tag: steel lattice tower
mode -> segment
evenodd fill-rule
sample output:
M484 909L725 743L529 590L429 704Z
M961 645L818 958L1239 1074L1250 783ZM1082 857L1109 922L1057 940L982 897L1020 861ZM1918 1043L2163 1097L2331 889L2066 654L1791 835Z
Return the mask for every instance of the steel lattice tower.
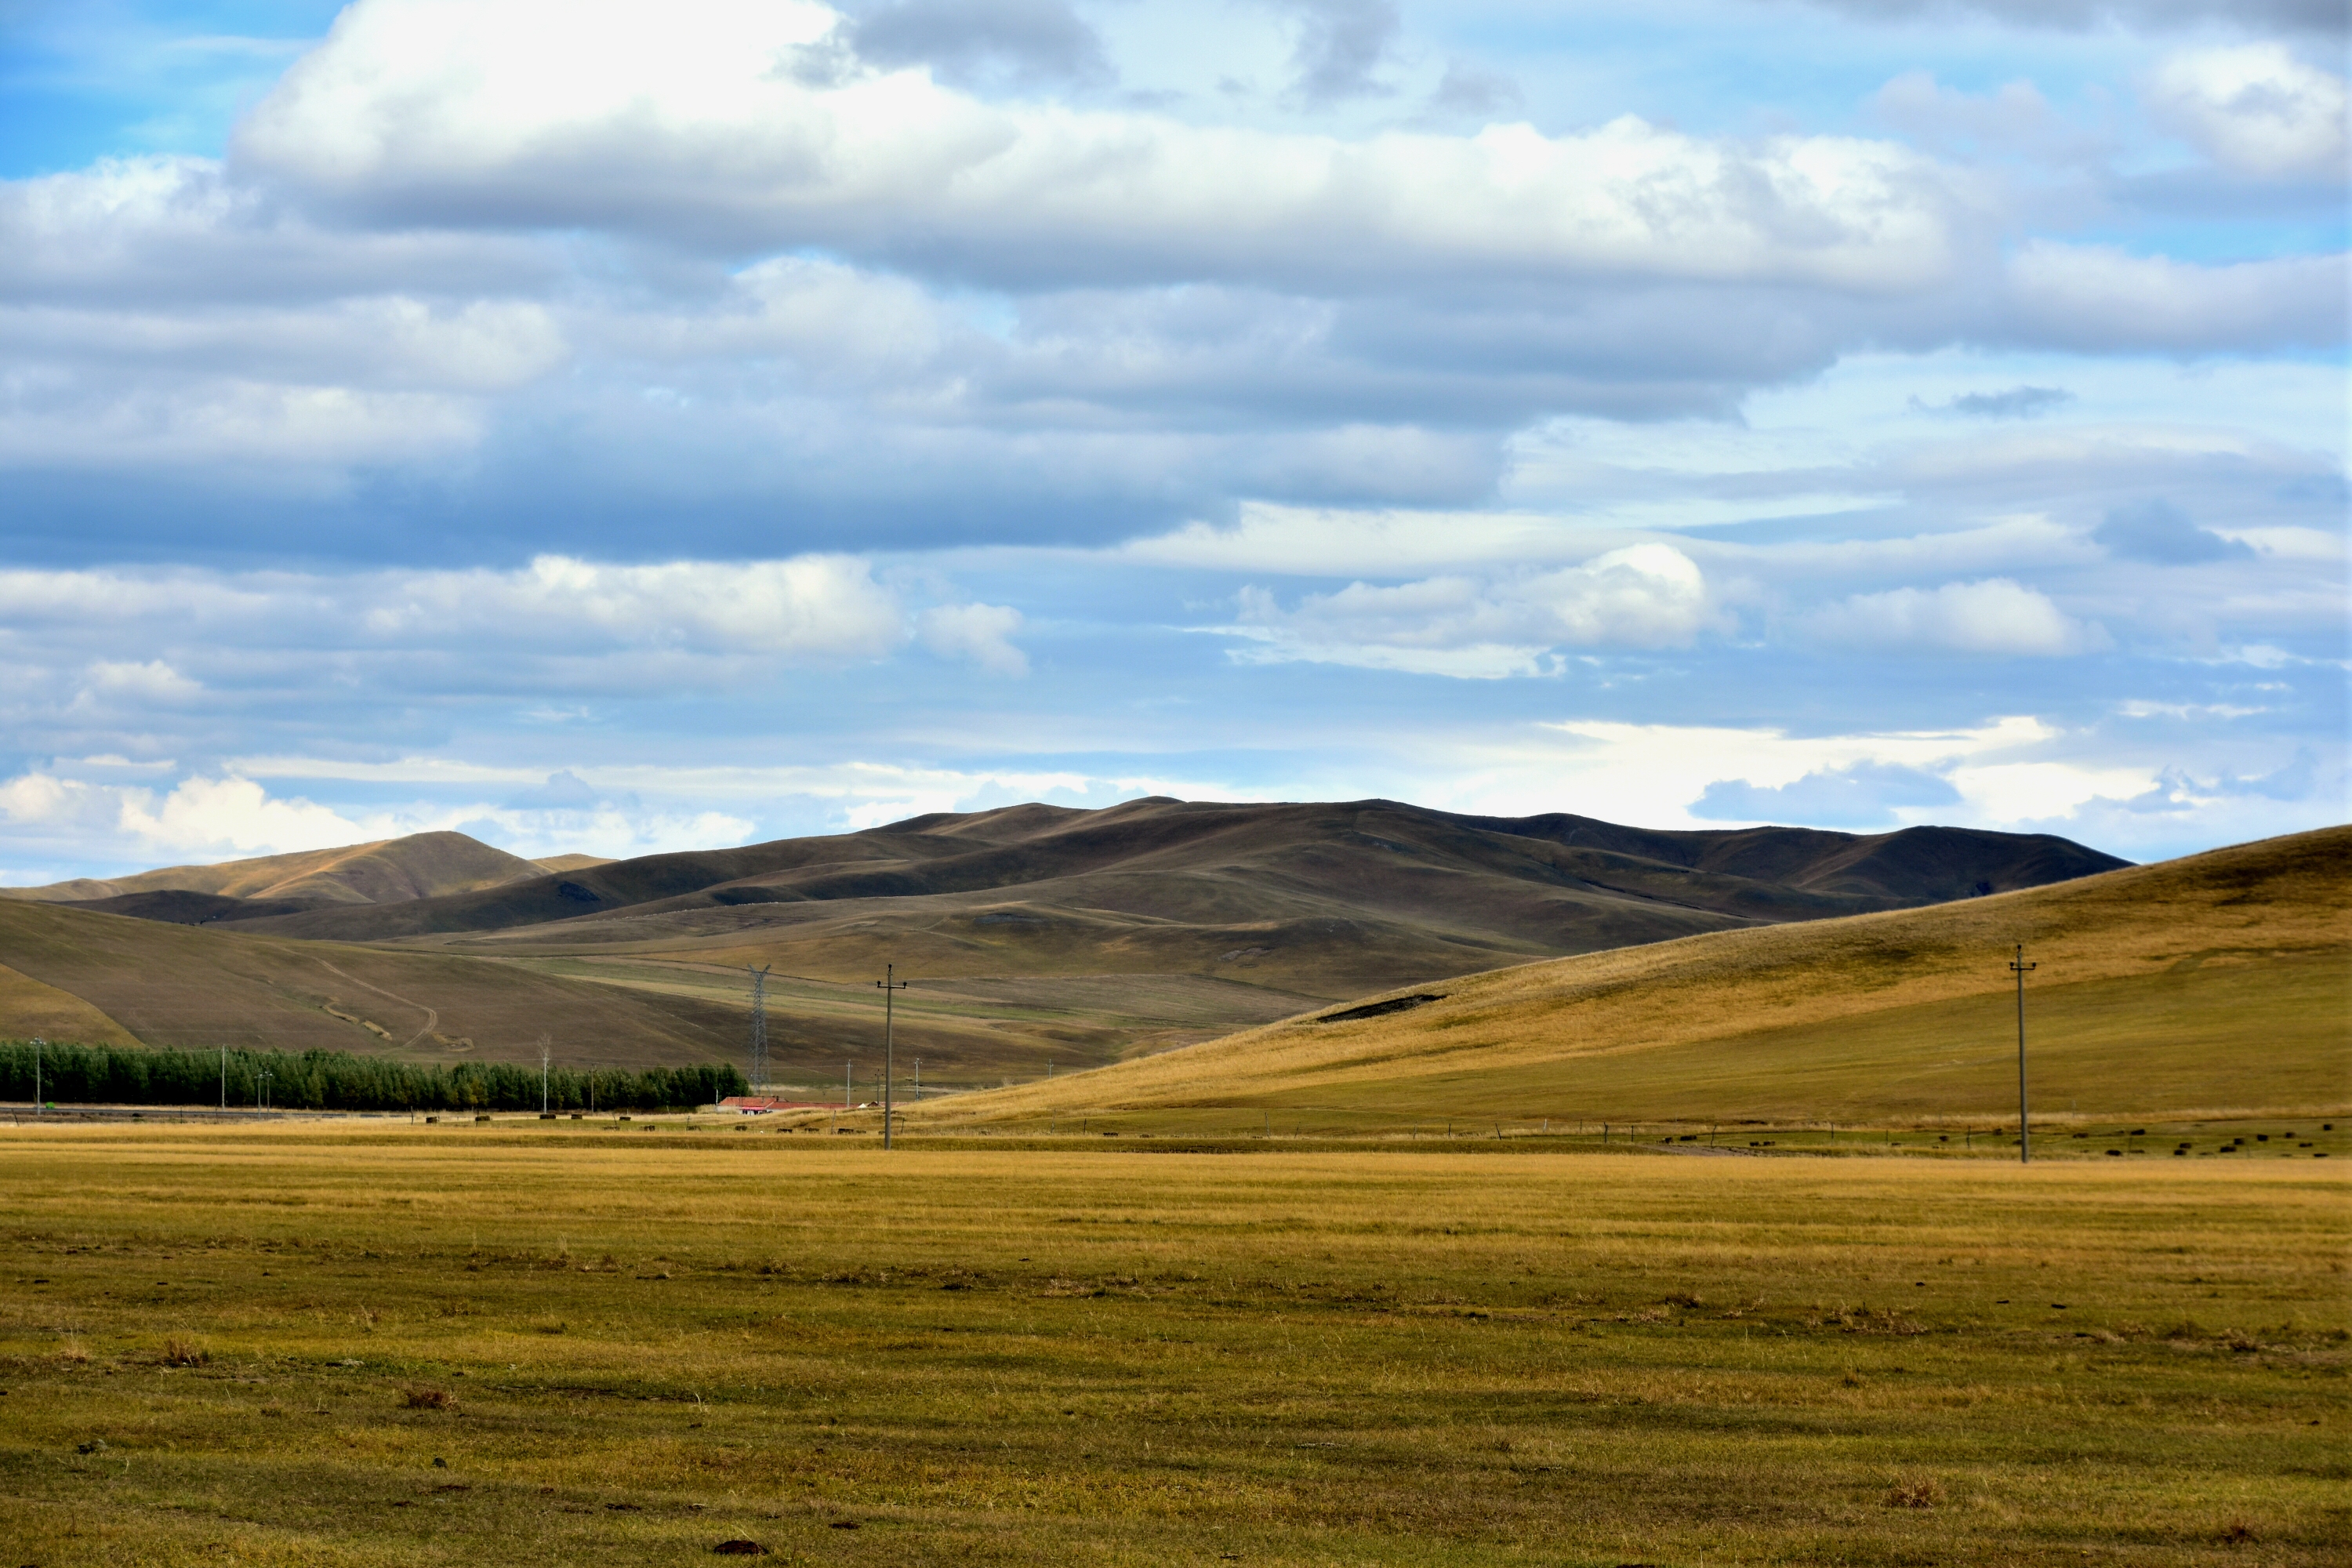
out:
M768 1077L768 1056L764 1001L764 985L769 968L751 970L746 967L751 980L751 1007L749 1045L749 1076L751 1088L755 1093L765 1092Z

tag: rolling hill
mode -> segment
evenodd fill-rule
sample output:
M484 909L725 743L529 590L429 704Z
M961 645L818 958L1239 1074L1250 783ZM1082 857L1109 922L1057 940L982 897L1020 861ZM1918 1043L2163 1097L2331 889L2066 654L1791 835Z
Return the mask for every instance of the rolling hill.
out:
M1538 958L2035 885L2123 864L2063 839L1924 827L1873 837L1780 828L1678 833L1632 829L1569 815L1498 820L1374 801L1335 805L1225 805L1149 799L1091 813L1041 805L920 817L861 833L604 863L569 857L551 873L519 860L467 858L457 834L218 868L208 888L166 887L181 871L120 879L109 900L47 910L124 916L86 944L104 959L70 960L71 942L28 952L29 929L0 922L0 960L152 1041L341 1038L318 968L299 956L322 942L455 964L406 968L397 984L336 960L415 1007L368 1020L421 1052L438 1047L416 1033L426 1007L457 1024L436 1031L492 1054L527 1054L537 1035L488 1006L486 975L530 976L690 1009L698 1033L677 1035L670 1016L608 1029L597 1059L695 1060L743 1037L749 966L770 966L770 1041L781 1082L814 1090L840 1081L844 1061L878 1056L882 1019L871 980L887 962L919 984L899 1001L899 1042L940 1083L990 1084L1211 1038L1368 990ZM350 868L385 861L478 871L479 884L386 901L297 902L321 874L371 889ZM213 944L150 941L140 925L200 925ZM289 1007L253 974L302 975Z
M2352 828L2336 827L1960 903L1707 935L1517 966L1359 999L1179 1051L926 1109L931 1125L1117 1112L1120 1127L1231 1126L1234 1111L1314 1111L1318 1127L1381 1131L1452 1117L1590 1121L1648 1119L1996 1119L2015 1110L2014 944L2037 964L2026 991L2038 1104L2046 1110L2127 1116L2233 1110L2339 1110L2352 1104Z
M553 868L509 854L460 833L438 831L331 849L299 852L201 866L177 866L115 879L82 879L38 887L0 889L0 898L43 902L72 902L139 918L193 923L291 913L321 906L380 905L469 893L544 875Z
M535 1059L539 1034L552 1035L561 1058L575 1066L642 1066L740 1058L742 1012L699 997L593 984L472 958L262 937L106 914L65 905L8 900L0 906L0 1033L191 1048L220 1046L343 1049L398 1054L412 1059Z
M1498 962L1648 942L1707 931L1902 907L2058 880L2124 864L2063 839L1925 827L1868 837L1785 828L1683 833L1642 831L1565 815L1516 820L1464 816L1382 801L1331 805L1224 805L1150 798L1096 812L1029 805L976 814L926 816L861 833L646 858L396 905L352 906L247 919L240 928L321 940L421 942L476 952L698 955L723 963L771 962L795 974L859 978L886 960L934 977L1142 973L1207 974L1314 995L1344 995L1403 978L1492 967Z

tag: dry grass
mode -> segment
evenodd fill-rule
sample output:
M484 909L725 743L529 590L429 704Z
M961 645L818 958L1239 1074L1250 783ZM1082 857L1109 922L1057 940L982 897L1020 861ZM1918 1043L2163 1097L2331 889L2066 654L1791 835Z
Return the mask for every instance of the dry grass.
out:
M2334 1164L1964 1164L1435 1153L1231 1155L878 1151L867 1141L609 1132L568 1125L520 1132L0 1129L10 1288L0 1291L0 1561L646 1563L749 1540L782 1558L840 1563L2327 1563L2345 1540L2347 1205ZM209 1365L164 1365L146 1351L161 1311L211 1347ZM454 1408L412 1404L408 1390L450 1393ZM68 1329L90 1359L58 1359Z
M0 1035L15 1037L38 1037L116 1046L139 1045L135 1037L99 1008L72 993L38 981L4 965L0 965Z
M535 1059L541 1032L560 1037L570 1066L601 1066L728 1059L739 1053L742 1012L690 998L635 993L524 972L489 961L257 936L83 911L39 903L0 900L0 948L12 970L85 1001L138 1040L154 1046L205 1049L215 1046L384 1051L387 1037L411 1060ZM0 1034L29 1034L22 1020L0 1010ZM0 984L0 1009L22 996ZM479 1046L458 1053L451 1044L462 1040Z
M1947 1492L1943 1486L1931 1477L1913 1477L1899 1481L1890 1489L1885 1500L1886 1507L1917 1510L1932 1509L1947 1500Z
M1443 1000L1389 1016L1330 1024L1298 1019L1178 1052L929 1110L929 1126L1196 1107L1295 1107L1361 1113L1365 1128L1412 1114L1619 1119L1984 1117L2015 1106L2014 1017L2006 964L2019 942L2039 965L2029 984L2042 1104L2104 1115L2224 1107L2341 1109L2352 1058L2352 828L2335 828L2015 893L1925 909L1706 935L1496 971L1435 985Z

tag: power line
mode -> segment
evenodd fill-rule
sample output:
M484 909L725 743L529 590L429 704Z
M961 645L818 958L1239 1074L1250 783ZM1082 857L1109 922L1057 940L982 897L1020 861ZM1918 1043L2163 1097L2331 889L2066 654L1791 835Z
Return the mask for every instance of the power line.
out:
M2030 1163L2030 1132L2028 1105L2025 1017L2023 1003L2023 981L2026 974L2039 966L2022 960L2022 948L2020 942L2014 958L2008 966L2016 976L2021 1163Z
M752 970L746 966L751 984L751 1008L749 1046L750 1084L754 1094L764 1093L768 1079L768 1049L765 1015L764 984L772 965Z
M886 1062L884 1079L884 1131L886 1151L893 1147L893 1005L896 990L908 988L910 983L895 981L895 964L886 964L886 977L874 983L886 993Z

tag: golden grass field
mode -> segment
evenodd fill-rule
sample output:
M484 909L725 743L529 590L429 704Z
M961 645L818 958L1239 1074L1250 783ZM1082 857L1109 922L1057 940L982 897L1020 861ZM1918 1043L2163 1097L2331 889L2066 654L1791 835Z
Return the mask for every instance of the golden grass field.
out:
M1097 1141L1087 1151L879 1149L877 1140L530 1121L499 1126L0 1127L7 1251L0 1285L0 1560L12 1564L686 1563L735 1540L804 1563L2312 1564L2341 1563L2351 1539L2345 1175L2340 1160L2138 1163L1700 1158L1510 1152L1157 1153Z
M1426 1127L1432 1119L1759 1121L1980 1125L2016 1112L2016 1016L2010 962L2019 942L2036 964L2026 994L2037 1110L2063 1118L2332 1112L2352 1108L2352 828L2332 828L1988 898L1886 913L1715 933L1431 982L1391 994L1440 998L1386 1016L1322 1023L1331 1008L1203 1045L916 1112L918 1130L1118 1113L1124 1127L1187 1131L1235 1111L1309 1116L1326 1131Z

